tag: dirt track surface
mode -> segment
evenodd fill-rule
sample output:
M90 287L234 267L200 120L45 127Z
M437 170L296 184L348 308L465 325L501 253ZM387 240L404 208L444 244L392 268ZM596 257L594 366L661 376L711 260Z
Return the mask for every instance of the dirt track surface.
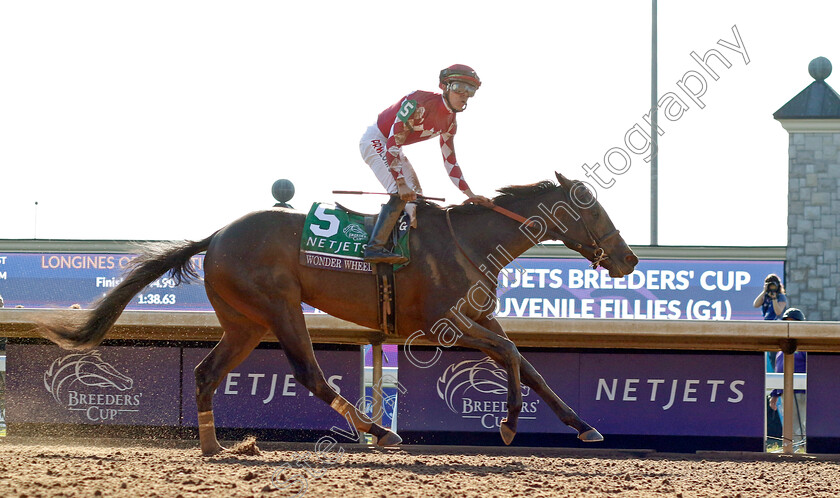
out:
M834 457L745 454L674 455L642 451L614 452L592 450L408 446L386 451L355 445L340 446L344 453L322 453L319 461L312 444L257 443L262 449L259 455L225 454L213 457L201 457L195 442L117 440L57 442L7 438L0 443L0 496L184 496L291 496L302 490L301 483L290 483L300 475L295 459L307 460L316 478L309 477L305 496L378 497L407 496L461 497L636 496L732 496L836 496L840 491L840 460ZM326 455L340 461L320 465ZM280 491L272 486L272 476L278 485L287 487Z

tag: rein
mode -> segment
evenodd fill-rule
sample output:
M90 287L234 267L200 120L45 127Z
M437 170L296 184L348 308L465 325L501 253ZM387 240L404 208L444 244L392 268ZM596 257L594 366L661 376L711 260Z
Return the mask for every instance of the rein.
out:
M595 270L608 256L602 246L603 242L619 234L619 230L614 229L599 240L592 232L584 220L582 221L583 226L590 240L586 245L595 249L591 266ZM451 220L450 214L451 208L446 208L446 217L447 223L450 233L457 248L476 270L483 273L481 269L470 257L458 241ZM555 239L579 249L583 248L584 244L561 233L551 228L546 228L546 238ZM513 220L530 227L534 227L536 223L518 214L500 206L494 204L493 210Z
M590 241L587 245L594 248L594 258L592 261L592 268L596 269L608 256L602 247L603 242L619 234L619 230L615 229L607 234L599 240L593 233L584 220L582 220L583 227L586 231ZM555 240L559 240L580 250L584 244L576 240L569 237L563 233L562 234L555 230L547 228L546 233L547 237ZM493 210L505 216L532 228L536 224L516 213L496 205L494 205Z

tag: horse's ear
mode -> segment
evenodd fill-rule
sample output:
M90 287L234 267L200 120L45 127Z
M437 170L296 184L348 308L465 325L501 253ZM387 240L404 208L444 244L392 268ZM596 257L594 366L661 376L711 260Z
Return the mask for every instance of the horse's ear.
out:
M562 187L566 189L570 188L572 182L558 172L555 172L555 175L559 183Z

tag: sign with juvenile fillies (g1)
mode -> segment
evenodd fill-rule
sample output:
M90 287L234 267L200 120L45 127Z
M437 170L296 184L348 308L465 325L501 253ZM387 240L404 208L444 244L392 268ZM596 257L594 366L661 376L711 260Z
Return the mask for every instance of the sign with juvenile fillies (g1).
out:
M784 274L783 261L697 260L642 260L632 274L616 279L611 278L608 271L602 268L595 270L588 268L585 260L577 259L519 258L500 271L497 292L498 299L496 315L503 317L564 318L680 319L719 320L762 320L762 314L753 305L754 298L763 290L764 279L768 273Z
M7 422L12 423L44 423L176 426L180 423L179 405L180 393L180 348L118 347L107 346L88 351L67 351L53 345L7 344Z

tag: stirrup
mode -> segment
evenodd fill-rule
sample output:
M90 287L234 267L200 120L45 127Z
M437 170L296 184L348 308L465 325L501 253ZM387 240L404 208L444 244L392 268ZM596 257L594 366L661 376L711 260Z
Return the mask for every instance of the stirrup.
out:
M375 264L377 263L398 264L405 264L409 259L405 257L387 250L383 247L367 247L364 252L364 261Z

